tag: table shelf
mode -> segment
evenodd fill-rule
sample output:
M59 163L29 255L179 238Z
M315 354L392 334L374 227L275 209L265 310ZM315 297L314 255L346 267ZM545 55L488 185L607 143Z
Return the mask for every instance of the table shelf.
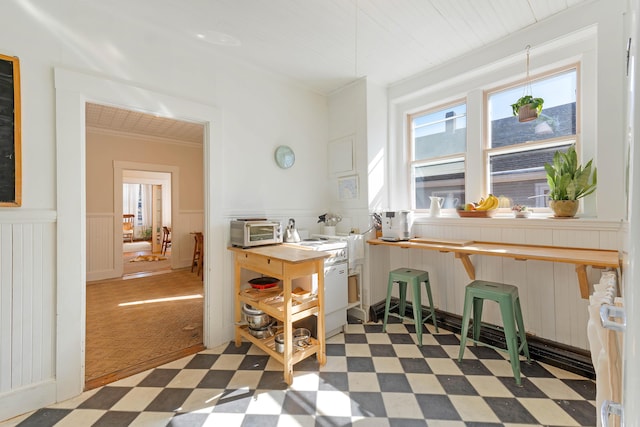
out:
M232 247L227 248L234 252L235 284L235 344L239 347L243 339L254 344L283 365L284 379L287 384L293 384L293 364L315 354L321 367L326 363L324 323L324 259L330 254L320 251L308 251L283 245L276 245L247 249ZM284 352L280 353L275 350L275 336L260 339L250 334L247 325L242 325L242 307L245 303L254 308L262 311L278 321L282 332L285 336ZM317 314L317 339L310 337L310 344L304 348L299 348L293 345L293 323ZM282 281L282 286L272 290L242 289L241 275L242 269L274 277ZM299 301L292 292L292 279L309 276L314 274L318 275L318 292L316 296Z

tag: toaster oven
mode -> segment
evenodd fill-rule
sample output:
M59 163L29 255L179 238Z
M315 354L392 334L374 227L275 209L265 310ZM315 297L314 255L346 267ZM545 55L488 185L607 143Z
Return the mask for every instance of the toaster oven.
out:
M230 221L230 244L234 246L246 248L257 246L282 243L282 228L280 222L259 218L253 218L251 219L239 219Z

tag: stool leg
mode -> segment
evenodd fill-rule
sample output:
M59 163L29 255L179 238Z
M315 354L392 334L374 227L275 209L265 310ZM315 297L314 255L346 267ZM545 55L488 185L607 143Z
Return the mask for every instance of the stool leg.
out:
M521 387L520 367L518 349L518 340L515 328L515 313L513 303L511 299L500 301L500 308L503 322L505 337L511 365L515 380L517 385Z
M424 281L429 303L430 310L430 314L431 315L426 318L431 317L431 319L434 325L436 333L438 333L439 332L436 319L435 311L433 303L431 290L430 286L430 282L427 280Z
M198 253L198 250L197 237L194 236L195 243L194 244L194 249L191 267L191 272L193 272L196 265Z
M387 324L390 307L391 296L394 282L391 278L390 278L388 282L388 288L386 300L385 305L385 310L384 314L383 327L382 331L386 333L386 326Z
M518 328L518 333L520 340L523 352L529 362L531 361L528 347L528 343L526 337L526 333L523 320L521 307L520 302L518 297L515 302L515 310L516 320Z
M400 299L399 306L399 314L401 317L405 317L406 305L406 291L407 287L406 282L398 281L399 287L399 295Z
M418 346L422 346L422 327L423 329L422 321L421 298L421 292L420 287L421 283L416 279L412 281L413 302L412 306L413 310L414 323L415 323Z
M484 298L477 298L473 297L473 322L472 326L473 330L473 338L476 342L479 340L481 328L481 323L483 308Z
M462 360L466 346L466 342L469 328L469 318L471 313L473 297L465 293L465 297L463 311L463 315L461 331L460 346L459 354L458 359L459 363Z

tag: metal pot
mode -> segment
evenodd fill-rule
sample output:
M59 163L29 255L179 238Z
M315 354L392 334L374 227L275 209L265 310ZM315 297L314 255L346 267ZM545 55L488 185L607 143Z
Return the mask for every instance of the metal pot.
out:
M309 345L309 339L311 335L310 331L305 328L298 328L293 331L293 345L300 348L303 348Z
M254 309L251 306L244 304L242 308L243 313L248 324L250 329L262 329L268 327L272 321L271 317L267 314L260 310Z
M284 333L281 333L276 335L274 340L275 346L275 350L280 353L284 353Z
M275 324L275 321L265 327L257 329L249 328L248 329L249 333L253 336L257 338L262 339L267 338L273 336L273 329L272 329Z
M310 344L309 339L311 335L309 330L305 328L298 328L293 331L293 346L299 348L305 348ZM280 353L284 353L284 333L280 333L275 336L274 340L275 346L275 350Z

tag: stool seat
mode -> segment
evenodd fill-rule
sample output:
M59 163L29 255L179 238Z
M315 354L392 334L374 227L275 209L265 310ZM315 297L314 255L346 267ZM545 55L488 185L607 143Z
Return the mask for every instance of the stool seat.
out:
M458 361L462 360L468 339L477 344L481 344L502 351L506 350L479 341L483 304L485 300L495 301L499 304L507 348L512 369L517 385L521 385L519 353L523 352L529 362L530 358L520 303L517 286L479 280L475 280L466 286L461 333L460 347ZM467 337L472 310L473 312L472 339ZM518 347L518 337L521 343Z
M429 275L426 271L408 268L399 268L389 272L388 290L385 305L385 311L383 325L383 332L386 332L386 327L390 310L390 305L392 290L395 283L399 283L399 317L404 318L406 302L406 292L407 284L411 284L414 301L412 305L418 345L422 347L422 330L424 321L431 318L437 333L438 330L429 279ZM421 293L421 283L425 283L429 304L429 313L423 320L422 316Z

